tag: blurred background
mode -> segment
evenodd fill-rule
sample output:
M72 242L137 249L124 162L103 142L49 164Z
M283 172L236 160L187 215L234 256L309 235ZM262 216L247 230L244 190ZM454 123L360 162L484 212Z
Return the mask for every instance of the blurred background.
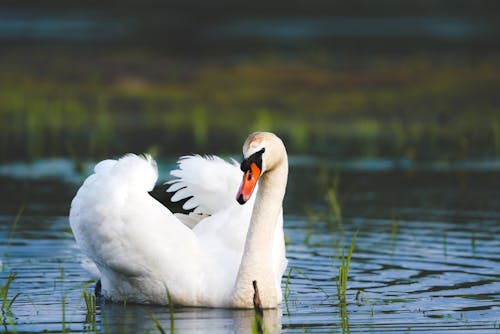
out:
M239 153L242 141L253 130L271 130L283 137L291 154L319 156L338 159L357 157L395 157L413 160L449 161L499 158L500 151L500 1L405 1L391 0L251 2L217 1L67 1L3 0L0 4L0 162L62 156L83 159L97 159L131 152L170 156L191 153Z
M158 328L153 312L166 329L172 324L166 308L101 303L92 309L82 299L82 290L91 296L96 278L81 267L82 257L67 222L71 200L98 160L133 153L150 153L158 160L159 182L152 194L176 212L163 185L178 156L193 153L240 157L243 140L254 130L274 131L285 141L290 159L290 174L284 203L287 256L290 262L283 284L286 307L276 326L287 332L360 332L490 332L499 328L500 280L500 0L332 0L286 1L178 0L108 1L86 0L0 0L0 291L3 299L1 319L6 332L93 332L146 333ZM238 332L237 326L256 315L222 310L175 308L175 328L189 332ZM348 297L340 297L339 269L355 231L359 231L349 274Z

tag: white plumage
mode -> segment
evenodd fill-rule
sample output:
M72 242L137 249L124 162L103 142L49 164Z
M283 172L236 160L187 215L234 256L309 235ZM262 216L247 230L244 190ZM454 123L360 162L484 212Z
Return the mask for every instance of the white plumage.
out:
M183 205L183 209L188 210L194 209L194 213L213 214L218 212L234 204L235 200L236 192L241 181L242 173L237 162L233 160L231 164L216 156L212 156L202 157L198 155L181 157L178 162L178 169L170 172L171 176L177 178L167 183L171 184L167 191L175 193L171 199L173 202L192 197Z
M244 157L249 156L264 144L267 152L262 155L263 165L262 178L272 179L276 189L259 189L246 204L240 205L236 200L236 194L243 175L236 162L229 163L217 157L186 156L179 159L178 168L170 173L176 178L171 181L168 191L175 192L172 201L188 199L183 205L183 209L195 209L191 216L175 215L149 195L158 178L157 165L151 157L129 154L118 160L105 160L95 166L94 173L86 179L73 200L70 213L70 224L79 247L96 265L101 275L103 296L114 301L161 304L168 303L167 290L175 304L194 306L223 307L253 307L253 294L249 291L252 280L257 280L264 307L276 307L281 301L280 281L286 265L281 205L287 176L286 152L280 139L269 133L259 133L257 137L249 137L244 147ZM275 164L275 154L269 153L281 149L284 153L284 168L265 168ZM256 197L266 198L265 203L254 204Z

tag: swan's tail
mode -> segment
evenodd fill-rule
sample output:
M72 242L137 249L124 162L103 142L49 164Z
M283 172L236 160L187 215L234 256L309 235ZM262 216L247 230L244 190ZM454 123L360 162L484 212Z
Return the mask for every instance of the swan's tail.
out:
M118 160L105 160L98 163L94 169L94 173L88 177L78 191L71 204L69 219L74 236L83 253L96 263L100 262L99 253L95 251L102 246L98 244L106 239L107 235L112 235L112 229L116 229L116 222L123 220L121 216L125 205L131 205L125 202L130 191L144 193L153 189L158 175L156 163L150 156L140 156L129 154ZM84 266L93 274L97 273L97 268L84 261Z
M158 171L156 161L149 155L142 155L128 154L117 160L105 160L98 163L94 169L95 175L103 179L116 181L121 183L125 183L137 190L147 191L148 192L152 190L158 177Z

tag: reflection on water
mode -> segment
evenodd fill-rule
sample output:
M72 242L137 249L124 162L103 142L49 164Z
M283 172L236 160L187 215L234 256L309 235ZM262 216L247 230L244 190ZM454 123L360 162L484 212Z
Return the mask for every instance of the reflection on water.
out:
M321 215L328 211L324 188L329 186L336 167L306 158L291 157L290 180L285 206L285 229L289 267L283 279L285 301L281 310L266 311L264 315L265 326L269 332L442 332L482 332L499 330L500 278L499 170L496 164L483 163L460 165L450 168L421 165L406 169L394 168L380 168L380 164L356 163L338 173L338 200L342 210L342 221L332 224ZM2 286L11 272L18 274L7 293L7 302L20 293L12 305L12 319L3 314L2 320L10 331L25 332L61 332L63 328L76 332L94 332L93 325L88 319L85 303L81 297L86 283L90 292L96 280L81 267L82 257L70 232L67 216L69 203L84 175L72 172L72 161L61 161L56 169L60 175L33 175L28 166L0 166L2 191L0 205L0 255L3 266L0 281ZM169 307L113 304L98 304L95 328L105 333L133 333L160 332L153 319L167 332L172 328ZM251 310L175 308L173 314L175 332L249 333L255 325L255 313ZM350 266L345 307L339 305L336 284L342 251L348 249L353 233L358 228L359 232ZM160 162L160 175L166 175L173 161ZM23 202L27 205L18 223L14 225L15 217ZM331 177L320 177L323 169ZM18 172L9 174L9 167Z
M174 312L174 320L172 324L169 312L165 312L165 307L160 307L133 305L124 306L117 304L105 304L101 306L101 326L108 329L112 333L145 333L152 328L151 314L154 314L164 330L169 331L174 327L175 333L206 333L208 329L220 333L252 333L257 327L256 313L252 310L211 309L199 308L176 308ZM265 310L263 315L264 327L266 333L278 333L281 329L281 309L275 310Z

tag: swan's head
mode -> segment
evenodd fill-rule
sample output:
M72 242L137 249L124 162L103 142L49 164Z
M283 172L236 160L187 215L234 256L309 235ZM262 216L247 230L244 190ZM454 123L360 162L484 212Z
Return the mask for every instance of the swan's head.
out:
M240 204L246 203L250 198L260 177L265 173L273 169L286 158L286 151L283 143L279 137L272 133L266 132L254 132L246 140L243 146L243 160L240 167L244 173L242 182L238 191L236 198Z

